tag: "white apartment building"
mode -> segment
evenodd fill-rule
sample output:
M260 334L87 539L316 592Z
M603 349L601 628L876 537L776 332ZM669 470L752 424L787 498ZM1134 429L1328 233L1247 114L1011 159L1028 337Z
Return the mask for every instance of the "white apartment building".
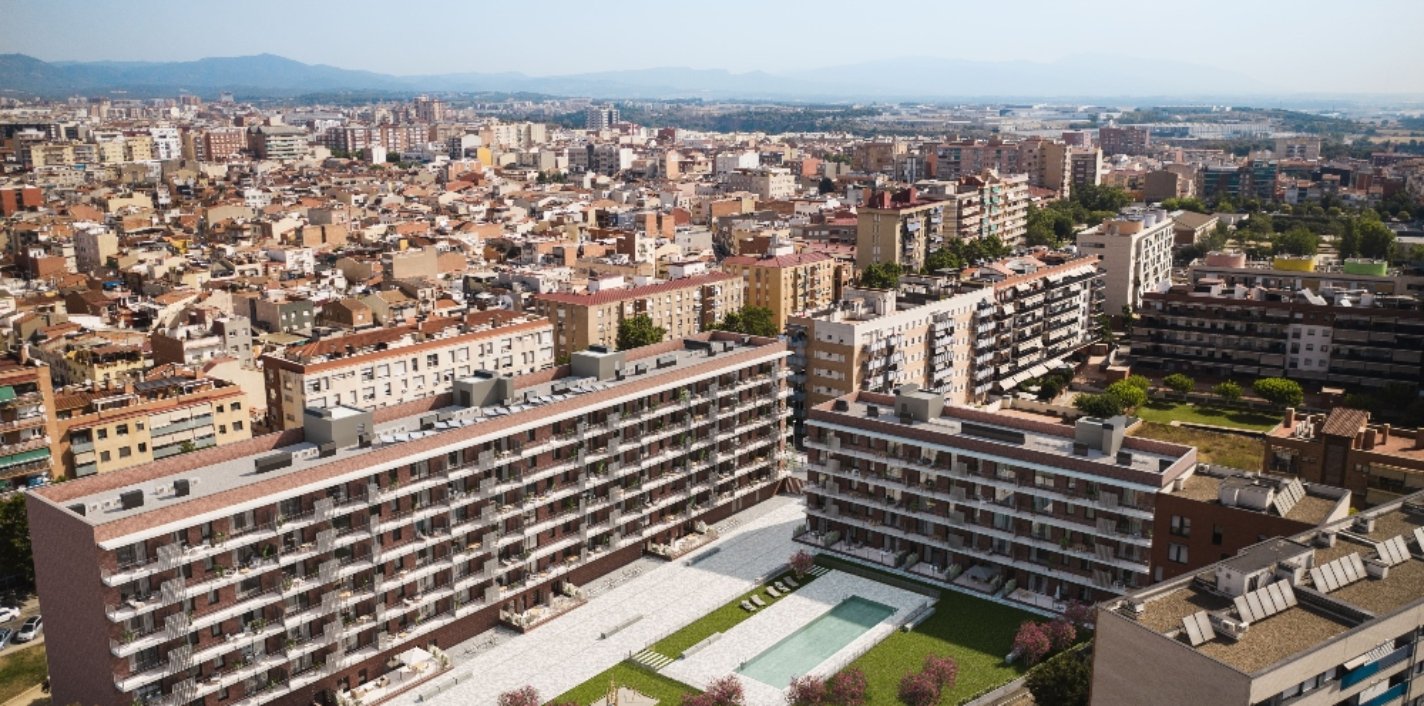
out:
M773 167L762 167L753 169L738 169L726 175L727 190L734 192L743 191L754 193L764 200L778 200L790 198L796 194L796 178L791 174L790 169Z
M1170 283L1174 234L1172 214L1160 209L1129 208L1123 211L1118 217L1078 233L1076 243L1084 255L1098 255L1101 259L1100 267L1105 271L1104 311L1115 315L1126 305L1135 310L1140 307L1143 292L1156 291L1161 283Z

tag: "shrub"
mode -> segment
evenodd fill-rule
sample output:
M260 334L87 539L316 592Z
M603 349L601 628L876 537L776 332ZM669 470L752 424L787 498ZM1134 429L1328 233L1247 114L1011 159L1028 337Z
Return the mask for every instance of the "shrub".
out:
M1218 384L1212 388L1212 392L1224 402L1231 403L1239 400L1242 394L1240 386L1233 381L1228 380Z
M952 688L957 678L958 665L956 661L951 658L932 655L926 655L921 672L931 677L941 691Z
M789 562L790 567L797 579L803 578L814 566L814 559L810 553L803 549L797 551L790 557Z
M498 702L499 706L540 706L541 700L537 690L531 686L527 685L518 689L500 694L498 698Z
M823 681L813 676L803 675L792 680L786 694L786 703L790 706L819 706L829 703L828 698L829 694L827 684Z
M1147 394L1145 390L1127 380L1120 380L1109 385L1104 393L1116 397L1121 403L1122 408L1128 409L1140 406L1146 402Z
M916 673L906 674L900 681L897 695L900 701L908 706L934 706L939 701L941 690L933 677L925 673Z
M1076 639L1077 633L1075 626L1065 618L1060 617L1048 623L1044 629L1049 639L1053 651L1061 651L1073 645Z
M1045 656L1052 648L1050 638L1039 623L1032 621L1024 621L1018 630L1013 641L1013 650L1024 658L1029 665L1035 664Z
M1191 392L1195 387L1195 383L1194 379L1184 374L1178 373L1174 373L1163 378L1163 384L1174 391L1183 394Z
M858 669L851 668L841 671L830 678L827 684L829 701L839 706L864 706L868 698L868 681L863 673Z
M1121 414L1123 406L1121 400L1114 395L1106 394L1079 394L1073 399L1075 408L1087 415L1107 419Z
M739 680L733 675L727 675L711 682L703 693L697 695L684 697L683 706L742 706L745 700L743 687Z
M1078 629L1085 629L1092 623L1094 615L1094 607L1090 604L1074 600L1068 602L1063 613L1063 617L1071 623Z
M1149 378L1141 375L1131 375L1120 381L1139 389L1145 393L1150 389L1151 385Z
M1037 706L1087 706L1091 674L1091 666L1088 660L1076 652L1069 652L1055 657L1029 672L1025 685L1033 696Z
M1274 377L1257 379L1252 386L1256 394L1279 407L1289 407L1298 406L1303 401L1303 392L1299 383L1285 378Z

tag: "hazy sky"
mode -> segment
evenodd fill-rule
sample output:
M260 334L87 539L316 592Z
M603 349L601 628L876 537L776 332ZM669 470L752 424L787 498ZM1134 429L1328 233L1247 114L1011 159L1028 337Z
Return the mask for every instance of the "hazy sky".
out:
M756 0L612 0L608 2L432 0L239 0L235 2L151 0L0 0L0 53L19 52L47 60L185 60L271 52L304 62L398 74L515 71L535 75L668 66L774 72L903 57L1046 61L1083 54L1166 59L1232 69L1284 92L1424 92L1424 0L1201 0L1169 3L1150 0L1060 0L883 2Z

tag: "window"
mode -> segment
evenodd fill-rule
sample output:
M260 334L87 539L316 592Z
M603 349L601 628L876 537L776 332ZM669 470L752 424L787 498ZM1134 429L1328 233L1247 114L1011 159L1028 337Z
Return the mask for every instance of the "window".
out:
M129 428L127 424L120 424L115 427L115 431L117 435L122 436L126 436L129 432Z
M243 430L243 421L235 421L231 424L234 431L239 431Z
M1191 522L1191 518L1177 515L1173 515L1171 519L1170 533L1174 535L1183 537L1190 536Z
M1188 550L1187 545L1175 543L1169 543L1168 550L1168 557L1171 561L1184 564L1188 562Z
M137 449L139 453L145 453L147 450L147 446L146 442L142 442L137 445Z
M105 428L98 429L98 434L97 439L103 440L108 438L108 430Z
M1221 545L1223 541L1223 533L1222 528L1218 525L1213 525L1212 536L1212 545Z
M100 460L103 462L109 462L111 459L111 451L105 450L100 452Z

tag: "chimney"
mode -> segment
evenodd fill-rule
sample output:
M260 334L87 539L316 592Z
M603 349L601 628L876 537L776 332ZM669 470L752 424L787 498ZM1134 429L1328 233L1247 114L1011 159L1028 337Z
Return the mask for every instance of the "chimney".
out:
M1381 425L1380 430L1379 444L1384 445L1388 443L1391 430L1392 429L1391 424L1387 423Z
M1296 411L1294 407L1287 407L1284 413L1283 425L1287 430L1294 427Z
M1376 446L1377 436L1377 431L1371 428L1364 431L1363 436L1363 450L1372 450Z

